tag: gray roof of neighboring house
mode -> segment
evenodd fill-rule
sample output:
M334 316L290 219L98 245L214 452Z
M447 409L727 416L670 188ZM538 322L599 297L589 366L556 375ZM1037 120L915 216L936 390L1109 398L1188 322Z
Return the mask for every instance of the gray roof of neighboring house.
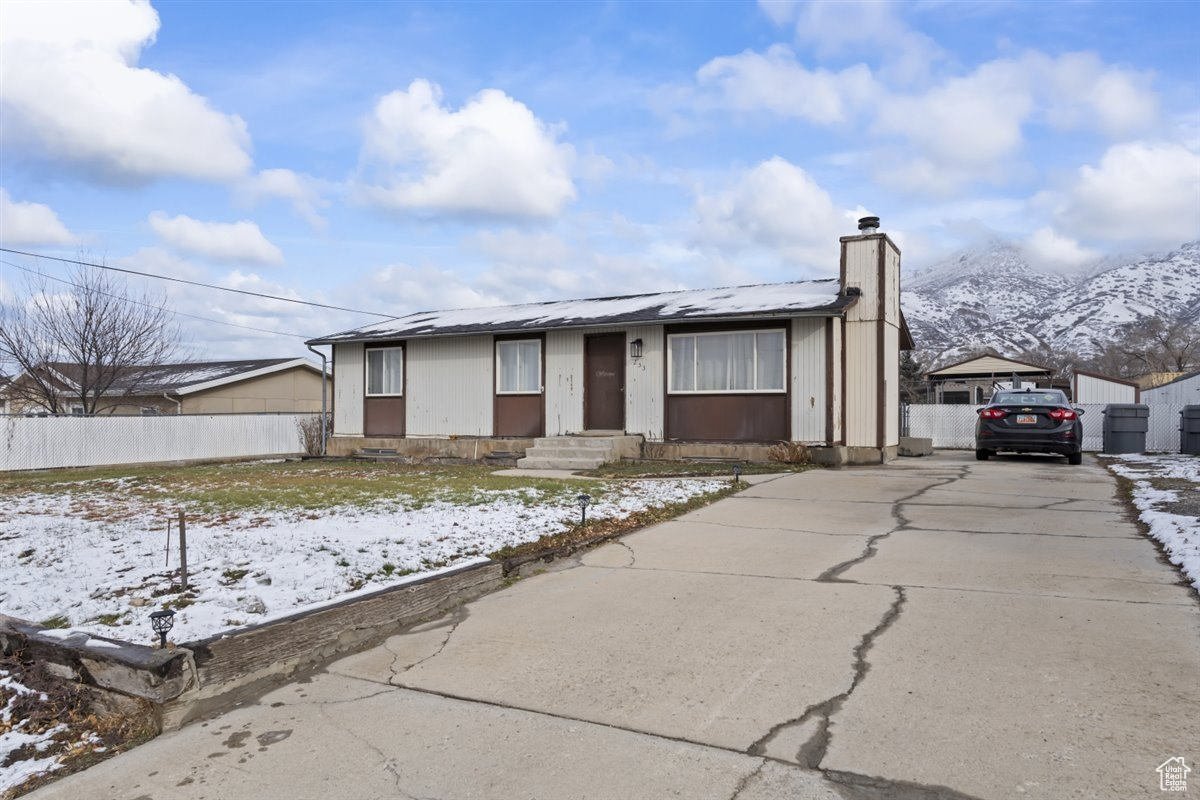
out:
M306 366L320 373L320 369L304 359L294 358L236 360L159 364L124 368L105 394L128 394L131 388L139 395L188 392L204 385L226 383L266 374L288 366ZM63 362L51 362L46 365L58 375L75 384L79 383L81 369L78 364Z
M309 344L328 344L488 333L536 332L549 329L751 318L767 316L835 315L850 305L858 298L843 295L837 278L714 289L676 291L603 298L558 301L434 312L419 312L378 323L309 340Z

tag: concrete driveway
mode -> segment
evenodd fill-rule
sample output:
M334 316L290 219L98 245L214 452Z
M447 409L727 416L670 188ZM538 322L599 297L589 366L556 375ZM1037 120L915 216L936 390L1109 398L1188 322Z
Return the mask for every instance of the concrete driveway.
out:
M1001 458L977 464L970 453L943 453L881 467L804 473L766 481L735 497L590 552L579 560L478 600L448 617L333 664L306 682L287 685L238 710L171 734L31 795L39 800L54 798L321 798L703 798L747 800L829 798L1129 798L1162 796L1155 767L1177 756L1196 770L1192 792L1200 792L1200 602L1125 515L1112 478L1091 460L1072 468L1059 459Z

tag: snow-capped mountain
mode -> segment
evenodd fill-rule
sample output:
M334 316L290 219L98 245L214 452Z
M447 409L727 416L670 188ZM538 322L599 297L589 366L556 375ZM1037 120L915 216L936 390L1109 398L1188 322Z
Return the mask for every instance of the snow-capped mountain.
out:
M1106 263L1102 268L1069 274L1041 271L1031 266L1015 245L995 240L985 246L960 253L943 262L903 278L902 307L918 348L929 359L941 364L989 347L1009 356L1044 346L1052 351L1070 350L1086 358L1095 355L1119 334L1121 327L1154 316L1173 320L1182 317L1200 322L1200 241L1191 242L1168 254L1143 257L1121 265Z

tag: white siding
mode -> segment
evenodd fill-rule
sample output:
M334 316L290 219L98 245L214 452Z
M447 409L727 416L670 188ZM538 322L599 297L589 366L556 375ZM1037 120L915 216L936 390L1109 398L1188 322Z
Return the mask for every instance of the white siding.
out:
M422 340L410 340L406 345L407 372L406 381L406 436L491 436L494 430L493 415L493 343L491 335Z
M637 360L629 359L627 363L626 380L626 428L629 433L641 434L648 440L659 441L663 439L665 401L665 339L663 326L648 326L629 329L628 337L632 339L639 338L643 339L643 357Z
M1075 388L1072 399L1075 404L1090 403L1106 404L1110 403L1131 404L1136 402L1136 387L1126 384L1108 380L1090 375L1075 374Z
M879 366L877 362L877 324L873 322L846 322L845 329L846 374L846 445L853 447L877 447L877 418L879 378Z
M335 436L362 436L364 428L363 416L364 362L364 347L362 343L334 344L333 351L333 428Z
M899 386L900 332L897 326L889 323L884 325L884 397L882 401L885 405L885 446L896 446L899 442L899 423L900 419Z
M856 303L847 310L847 321L872 320L879 317L879 262L878 249L883 238L853 238L843 242L843 256L845 263L845 287L858 287L861 291L861 295Z
M791 381L792 407L791 431L793 440L813 443L825 442L826 426L826 371L825 318L799 318L792 321L791 366L792 377Z
M1169 404L1182 406L1200 404L1200 373L1179 379L1171 383L1152 389L1142 391L1142 402L1149 405L1162 405Z
M844 435L842 420L844 409L842 359L844 336L844 321L840 318L834 318L832 330L832 395L829 401L832 407L832 419L831 444L841 442Z
M545 405L546 411L545 432L548 437L583 431L583 358L584 332L576 330L566 331L547 331L545 339Z

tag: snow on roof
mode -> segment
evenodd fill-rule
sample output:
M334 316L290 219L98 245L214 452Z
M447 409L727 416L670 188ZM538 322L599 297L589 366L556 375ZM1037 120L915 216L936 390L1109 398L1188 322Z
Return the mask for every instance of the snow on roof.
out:
M175 392L186 387L214 381L233 380L241 376L296 362L294 358L173 363L123 367L106 394L120 394L132 390L139 394L160 394L166 392ZM76 364L61 362L53 362L46 365L68 380L77 383L80 378L80 367Z
M536 331L555 328L654 323L681 320L810 313L835 313L850 304L851 299L840 295L840 281L832 278L810 281L656 293L604 298L559 301L434 312L421 312L311 340L310 344L503 332Z

